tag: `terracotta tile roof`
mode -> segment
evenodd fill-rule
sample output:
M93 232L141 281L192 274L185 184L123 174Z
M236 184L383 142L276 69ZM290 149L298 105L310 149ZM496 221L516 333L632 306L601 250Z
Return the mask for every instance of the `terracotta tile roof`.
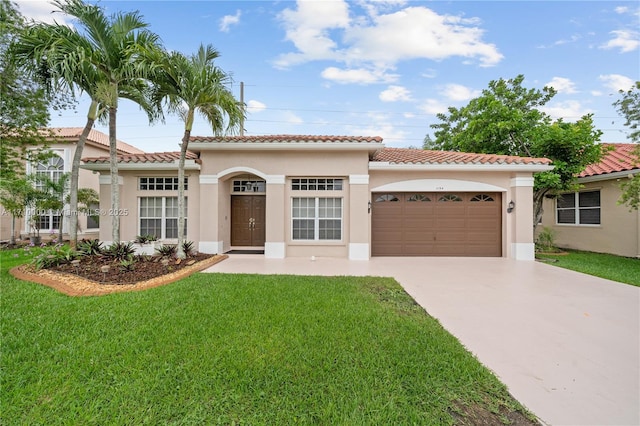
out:
M481 154L457 152L428 150L404 148L385 148L376 152L372 160L378 162L388 162L394 164L522 164L547 165L551 163L550 159L488 154Z
M172 152L162 152L150 153L134 154L118 155L118 163L173 163L180 158L180 151L174 151ZM92 164L109 163L109 156L103 157L91 157L83 158L82 161L86 164ZM198 155L190 151L187 151L186 160L198 160Z
M207 136L192 136L189 141L201 143L203 142L216 143L234 143L238 144L253 143L262 143L266 144L271 143L382 143L382 138L378 136L342 136L320 135L262 135L258 136L227 136L223 137Z
M83 130L83 127L64 127L62 128L51 128L56 138L65 139L72 141L78 140ZM92 129L89 134L88 140L108 148L109 146L109 136L99 131ZM117 148L121 153L132 154L138 154L145 152L133 146L119 140L117 140Z
M611 173L629 171L635 169L640 169L640 160L633 153L634 149L638 148L639 144L627 143L608 143L603 145L610 149L604 153L600 162L595 164L589 165L578 177L586 177Z

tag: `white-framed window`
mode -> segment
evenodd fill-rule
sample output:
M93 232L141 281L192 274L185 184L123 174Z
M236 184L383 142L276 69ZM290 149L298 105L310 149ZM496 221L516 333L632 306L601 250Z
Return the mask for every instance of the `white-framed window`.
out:
M327 240L342 240L342 198L304 197L297 197L292 199L292 240L308 240L312 241Z
M556 220L557 224L592 225L600 225L601 221L601 211L600 190L592 190L573 193L568 193L560 195L556 201Z
M237 179L239 180L233 180L232 192L237 193L244 193L248 192L255 193L266 193L266 183L264 180L252 179Z
M294 178L292 181L292 185L291 189L295 191L339 191L343 189L343 179L339 178Z
M139 235L153 235L160 239L173 239L177 238L178 209L178 197L139 197ZM187 204L187 200L185 197L185 218L188 214ZM187 231L187 220L185 219L185 236Z
M37 178L35 184L36 189L41 190L46 190L46 180L58 183L64 172L64 159L60 156L56 154L44 161L37 163L32 169ZM59 230L61 225L61 217L59 211L47 210L49 211L41 211L37 212L37 226L40 231L46 231Z
M138 190L178 190L178 177L138 177ZM186 176L184 179L184 190L188 190L188 179Z

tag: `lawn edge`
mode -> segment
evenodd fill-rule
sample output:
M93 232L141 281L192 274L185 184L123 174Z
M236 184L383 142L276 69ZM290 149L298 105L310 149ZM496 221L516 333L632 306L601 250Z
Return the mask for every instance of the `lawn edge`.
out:
M227 254L221 254L199 262L175 272L148 280L130 284L103 284L82 278L72 274L46 270L35 271L29 270L29 265L20 265L12 268L8 271L14 278L39 284L49 287L68 296L76 297L91 296L101 296L116 293L142 291L172 283L212 266L228 258Z

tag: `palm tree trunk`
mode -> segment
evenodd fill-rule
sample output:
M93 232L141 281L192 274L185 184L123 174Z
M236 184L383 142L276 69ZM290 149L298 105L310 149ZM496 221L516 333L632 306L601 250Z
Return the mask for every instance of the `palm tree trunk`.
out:
M70 219L70 228L69 232L70 238L70 246L74 249L77 245L78 221L78 198L79 176L79 170L83 149L89 134L94 124L98 108L98 103L92 100L88 115L86 124L81 134L77 143L72 164L70 186L70 204L69 209L71 214Z
M120 243L120 227L119 206L119 188L118 175L117 152L116 121L117 107L109 107L109 128L110 162L111 190L111 204L112 224L112 243Z
M181 147L178 170L178 235L177 258L185 258L186 254L183 249L183 243L185 239L185 207L184 184L184 169L186 156L190 134L190 129L185 129L184 135L182 140Z

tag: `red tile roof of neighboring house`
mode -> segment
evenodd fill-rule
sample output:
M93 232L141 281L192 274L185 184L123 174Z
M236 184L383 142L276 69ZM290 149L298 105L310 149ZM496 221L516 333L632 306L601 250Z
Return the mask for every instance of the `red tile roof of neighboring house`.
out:
M164 152L148 153L136 154L118 155L117 158L119 163L173 163L180 158L180 151L174 151L172 152ZM90 164L109 163L109 157L89 157L81 160L86 164ZM198 156L194 152L187 151L186 158L188 160L198 160Z
M384 148L374 154L372 161L383 162L387 162L395 164L523 164L546 165L551 163L551 160L544 158L537 158L487 154L481 154L457 152L428 150L404 148Z
M53 132L54 137L74 141L79 138L84 128L80 127L64 127L62 128L54 128L48 129ZM92 128L87 139L93 142L106 147L109 147L109 136ZM132 154L138 154L145 152L133 146L119 140L117 140L117 148L121 153Z
M230 143L235 143L239 144L248 143L340 143L382 143L382 138L378 136L342 136L320 135L260 135L258 136L227 136L223 137L207 136L191 136L190 142Z
M603 145L610 150L605 151L600 162L595 164L589 165L578 177L585 177L620 172L630 171L636 169L640 169L640 159L632 153L636 148L640 149L640 145L631 143L608 143Z

